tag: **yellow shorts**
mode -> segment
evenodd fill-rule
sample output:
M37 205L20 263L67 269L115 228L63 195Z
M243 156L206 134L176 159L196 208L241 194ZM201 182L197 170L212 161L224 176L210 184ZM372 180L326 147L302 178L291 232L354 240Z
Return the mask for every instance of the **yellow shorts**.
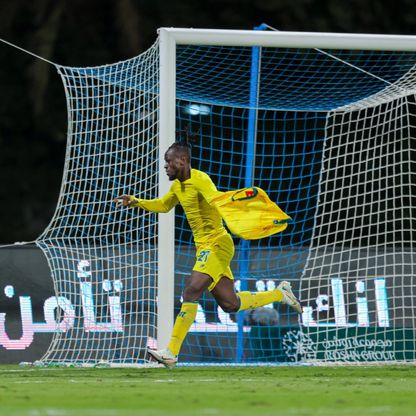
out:
M197 247L196 260L193 270L209 275L213 279L213 283L208 287L208 291L212 291L221 278L225 276L232 280L233 280L233 275L230 266L231 261L234 255L234 244L230 234L226 234L209 243Z

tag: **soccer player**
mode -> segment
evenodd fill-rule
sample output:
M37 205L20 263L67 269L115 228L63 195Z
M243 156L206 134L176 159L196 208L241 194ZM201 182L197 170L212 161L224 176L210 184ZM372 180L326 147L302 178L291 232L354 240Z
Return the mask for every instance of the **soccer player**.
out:
M294 295L288 282L282 281L275 290L262 292L235 292L230 264L234 254L234 246L232 238L225 228L219 211L209 203L219 192L209 176L204 172L191 168L191 145L187 137L172 144L165 153L165 166L166 174L173 183L168 193L160 199L146 200L127 195L116 197L115 202L125 207L138 207L152 212L166 213L180 203L183 208L192 231L196 248L196 261L189 279L183 291L183 301L181 309L176 319L169 343L165 349L147 351L155 360L169 368L173 368L177 362L177 357L184 339L196 317L198 302L203 292L208 289L222 309L229 313L260 307L273 302L280 302L293 308L297 313L301 314L301 306Z

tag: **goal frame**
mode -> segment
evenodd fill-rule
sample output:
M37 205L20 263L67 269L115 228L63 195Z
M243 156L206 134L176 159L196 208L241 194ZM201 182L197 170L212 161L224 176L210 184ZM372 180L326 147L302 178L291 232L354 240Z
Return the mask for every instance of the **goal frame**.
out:
M206 45L217 46L264 47L340 49L363 50L408 51L416 51L416 36L404 35L396 35L306 32L265 31L165 28L157 29L159 34L160 74L159 117L159 195L163 196L169 190L169 183L164 171L164 151L171 144L175 134L176 110L176 45ZM159 214L158 239L158 302L157 325L157 340L159 346L167 345L173 326L174 317L175 239L175 228L174 211L167 214Z

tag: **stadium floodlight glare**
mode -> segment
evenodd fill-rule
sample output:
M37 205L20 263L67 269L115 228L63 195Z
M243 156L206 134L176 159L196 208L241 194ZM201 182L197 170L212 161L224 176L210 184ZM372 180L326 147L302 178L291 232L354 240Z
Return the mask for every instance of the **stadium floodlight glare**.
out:
M263 312L261 321L254 315L235 317L218 310L208 295L200 301L197 318L184 344L181 360L187 362L270 363L278 361L341 362L415 362L414 272L415 268L415 171L416 37L348 34L161 28L158 41L142 55L123 62L91 68L57 67L64 83L68 107L68 139L65 170L58 206L51 222L37 242L47 256L60 304L57 319L72 325L61 325L41 362L126 365L146 363L145 346L167 345L180 297L182 280L191 270L195 255L189 230L182 212L156 215L141 211L116 209L111 200L124 192L150 198L165 194L171 186L164 172L164 152L174 139L176 130L188 127L199 132L200 141L193 149L193 166L209 173L220 190L238 189L253 184L262 188L295 220L283 234L254 242L236 241L236 253L233 265L237 289L270 290L281 280L289 280L301 298L303 309L301 320L285 310ZM65 322L65 309L75 315Z
M183 110L187 113L194 116L206 116L210 114L210 110L209 106L192 103L191 103Z

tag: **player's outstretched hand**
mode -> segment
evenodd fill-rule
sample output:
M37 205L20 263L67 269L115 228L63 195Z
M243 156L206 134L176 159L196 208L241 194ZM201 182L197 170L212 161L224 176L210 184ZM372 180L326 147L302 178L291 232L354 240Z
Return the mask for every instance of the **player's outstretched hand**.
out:
M114 201L115 202L117 207L129 207L132 203L133 202L128 195L122 195L115 198Z

